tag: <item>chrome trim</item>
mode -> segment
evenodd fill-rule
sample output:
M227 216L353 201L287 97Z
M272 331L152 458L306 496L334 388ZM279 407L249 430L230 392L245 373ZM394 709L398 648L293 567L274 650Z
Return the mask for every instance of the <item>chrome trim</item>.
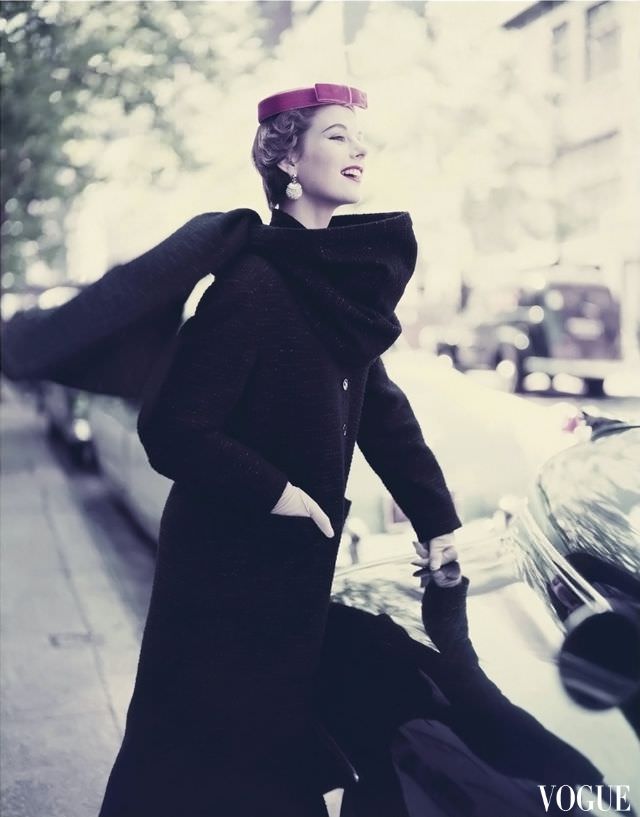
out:
M531 510L530 504L527 502L521 512L521 516L524 521L529 523L530 530L537 534L536 544L538 548L538 552L561 574L560 578L564 580L569 589L586 605L590 607L594 614L613 610L611 604L559 553L554 545L541 529L536 518Z

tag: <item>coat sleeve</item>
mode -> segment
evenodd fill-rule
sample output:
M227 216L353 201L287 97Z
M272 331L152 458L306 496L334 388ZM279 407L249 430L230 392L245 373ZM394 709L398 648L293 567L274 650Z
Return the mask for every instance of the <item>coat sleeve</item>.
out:
M420 426L405 394L388 376L382 361L379 357L369 369L357 442L366 459L411 522L420 541L425 542L436 536L450 532L461 525L439 464L423 437Z
M225 276L211 285L200 300L194 316L185 322L178 335L174 351L160 379L147 396L138 419L138 433L153 469L173 480L188 483L220 502L239 504L245 511L270 512L287 484L287 476L256 451L226 433L225 425L242 395L257 355L256 314L255 294L238 285L234 276Z

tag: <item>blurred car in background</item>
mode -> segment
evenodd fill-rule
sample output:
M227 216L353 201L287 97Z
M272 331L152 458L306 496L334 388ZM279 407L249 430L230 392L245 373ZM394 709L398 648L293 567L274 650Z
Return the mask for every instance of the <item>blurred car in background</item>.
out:
M75 284L62 284L51 287L45 287L37 285L27 285L23 281L18 289L4 288L0 297L0 322L4 323L9 321L18 312L34 309L46 309L61 305L75 296L81 288ZM41 399L42 385L41 381L29 379L14 380L13 386L19 391L34 398L39 408Z
M605 378L621 371L620 307L597 267L574 267L558 264L552 266L529 271L510 282L471 290L465 308L440 334L435 343L436 354L448 357L458 370L495 369L510 391L522 391L530 384L537 389L553 387L562 392L568 378L580 378L588 395L602 395Z
M88 419L89 396L86 392L47 381L22 381L21 385L34 395L38 410L46 416L49 433L61 440L77 464L84 466L94 464L94 454L91 430ZM17 305L20 310L32 307L39 309L49 309L58 307L75 297L82 290L79 284L66 283L44 289L32 288L27 292L22 293ZM10 299L4 315L13 314L14 300ZM2 298L6 298L16 293L6 293Z
M47 381L32 384L32 390L35 394L38 410L46 416L49 433L58 437L68 449L75 462L80 465L92 465L95 460L88 415L89 407L89 395L85 392ZM54 309L75 297L80 291L82 287L76 284L61 284L32 294L33 300L21 303L21 310L33 306L39 309Z
M37 396L38 408L46 417L50 434L59 438L67 448L76 464L83 466L92 466L95 461L92 433L88 415L89 405L89 396L86 392L46 381L39 384Z
M93 435L97 461L101 471L114 497L127 511L147 536L157 542L162 511L171 487L171 481L151 468L145 451L137 435L137 419L139 407L136 402L115 397L91 394L89 405L89 421Z

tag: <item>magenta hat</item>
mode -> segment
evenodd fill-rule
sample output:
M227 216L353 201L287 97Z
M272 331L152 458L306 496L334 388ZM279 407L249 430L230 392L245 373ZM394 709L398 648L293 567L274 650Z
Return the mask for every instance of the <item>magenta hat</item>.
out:
M285 111L301 108L330 104L354 105L366 109L367 105L367 96L365 92L350 86L325 83L316 83L313 87L292 89L268 97L260 101L258 105L258 117L259 123L272 116Z

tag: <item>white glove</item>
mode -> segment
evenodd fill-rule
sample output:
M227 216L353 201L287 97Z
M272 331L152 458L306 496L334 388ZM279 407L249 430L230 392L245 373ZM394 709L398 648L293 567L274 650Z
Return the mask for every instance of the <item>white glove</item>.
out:
M280 498L270 513L278 515L310 517L329 539L335 535L329 518L316 501L300 488L288 482Z
M417 542L412 542L419 558L412 562L412 564L422 567L428 566L431 571L439 570L443 565L457 560L458 556L455 544L454 533L449 533L432 538L428 544Z

